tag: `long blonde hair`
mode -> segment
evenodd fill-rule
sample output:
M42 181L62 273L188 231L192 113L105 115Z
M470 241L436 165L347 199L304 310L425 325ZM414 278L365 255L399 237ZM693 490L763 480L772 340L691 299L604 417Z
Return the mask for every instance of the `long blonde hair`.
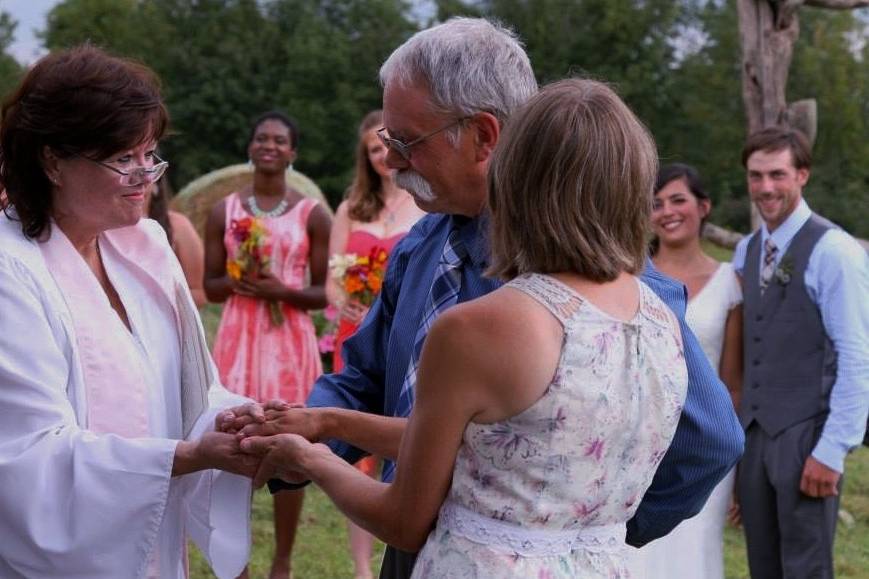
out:
M358 140L356 151L355 171L353 181L347 192L349 215L352 219L363 222L370 222L375 220L385 206L382 196L382 179L369 160L365 139L366 134L371 130L382 127L382 110L375 110L368 113L363 119L358 130Z

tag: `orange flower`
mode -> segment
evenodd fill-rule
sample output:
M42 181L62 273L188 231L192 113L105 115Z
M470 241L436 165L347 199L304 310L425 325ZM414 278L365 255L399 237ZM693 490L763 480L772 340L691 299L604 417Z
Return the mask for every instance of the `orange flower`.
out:
M365 285L358 276L349 275L345 278L344 285L344 290L350 295L357 294L355 293L361 292L365 289Z
M368 279L368 285L372 292L376 294L381 291L382 283L382 279L380 275L372 272Z

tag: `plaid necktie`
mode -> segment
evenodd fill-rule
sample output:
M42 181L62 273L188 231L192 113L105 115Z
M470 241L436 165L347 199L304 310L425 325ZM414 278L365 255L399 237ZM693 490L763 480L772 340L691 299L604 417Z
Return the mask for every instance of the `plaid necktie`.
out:
M428 332L439 314L456 304L461 287L461 278L463 262L467 257L466 249L458 237L458 230L453 228L443 248L442 255L435 272L422 319L416 333L409 363L403 382L396 409L395 416L404 417L409 416L414 400L414 391L422 347ZM389 462L384 465L383 480L391 480L395 466Z
M444 246L442 255L437 267L426 304L424 314L416 333L409 365L402 386L397 407L397 416L409 416L413 403L416 378L422 347L428 332L439 314L456 304L461 286L462 263L466 256L464 246L458 238L458 230L453 228Z
M771 237L768 237L764 244L764 259L763 266L761 270L760 281L760 287L761 293L762 295L770 283L773 277L778 249Z

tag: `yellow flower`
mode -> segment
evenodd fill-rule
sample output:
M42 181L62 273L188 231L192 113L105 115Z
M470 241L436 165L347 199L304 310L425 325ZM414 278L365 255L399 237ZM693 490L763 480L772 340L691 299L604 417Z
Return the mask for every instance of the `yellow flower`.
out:
M232 279L237 281L241 279L242 275L242 269L236 260L228 260L226 266L226 271L228 276Z

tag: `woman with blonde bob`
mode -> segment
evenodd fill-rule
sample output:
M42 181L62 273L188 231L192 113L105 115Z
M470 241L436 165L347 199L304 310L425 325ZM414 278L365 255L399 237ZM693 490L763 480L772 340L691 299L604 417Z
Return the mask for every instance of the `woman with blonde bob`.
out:
M242 440L242 449L264 454L257 482L275 473L287 479L309 478L322 487L350 517L385 541L407 552L423 546L412 577L611 577L624 575L625 524L635 511L673 437L688 386L679 326L674 315L637 276L646 263L645 233L656 169L656 151L648 132L612 90L597 81L574 79L551 84L530 100L505 126L490 168L492 274L510 281L485 297L454 306L438 317L426 338L419 370L415 405L402 440L395 482L382 484L361 475L325 447L294 435Z

